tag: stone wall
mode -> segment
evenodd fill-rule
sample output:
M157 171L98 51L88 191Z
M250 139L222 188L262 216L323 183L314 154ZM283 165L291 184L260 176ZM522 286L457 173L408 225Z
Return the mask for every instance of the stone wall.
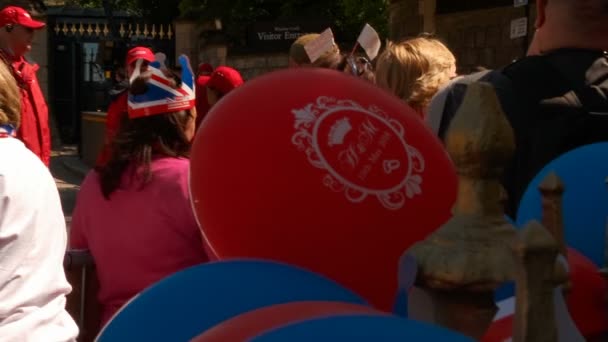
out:
M176 55L183 54L188 55L194 68L200 63L209 63L214 67L221 65L229 66L239 70L246 81L268 72L287 67L288 65L288 56L287 52L281 53L262 53L236 54L232 53L226 45L219 42L206 43L207 39L203 39L201 34L204 30L208 29L191 21L184 20L175 22L176 40Z
M288 65L288 53L276 53L273 54L234 55L232 57L229 53L226 60L226 65L233 67L240 71L245 80L249 80L265 73L279 69L286 68Z

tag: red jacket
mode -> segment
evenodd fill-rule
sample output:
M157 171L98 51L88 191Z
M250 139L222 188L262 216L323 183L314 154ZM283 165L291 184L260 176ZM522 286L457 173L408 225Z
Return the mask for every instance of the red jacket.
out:
M125 91L112 102L110 104L107 111L106 120L106 127L104 145L96 163L97 166L104 166L109 160L111 156L111 144L120 127L120 123L127 114L128 110L128 91Z
M25 146L40 158L44 164L48 167L50 163L51 148L51 144L48 114L48 108L43 94L40 88L36 74L39 67L37 64L31 64L21 57L12 62L15 78L20 89L21 97L21 122L17 132L17 137L24 142Z

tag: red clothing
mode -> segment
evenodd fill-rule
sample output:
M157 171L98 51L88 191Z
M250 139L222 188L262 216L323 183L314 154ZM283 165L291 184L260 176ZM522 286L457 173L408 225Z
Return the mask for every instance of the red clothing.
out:
M209 111L210 107L207 100L206 85L210 79L210 76L202 75L197 78L196 83L196 107L197 113L196 124L196 128L198 128L203 119L208 111Z
M5 61L11 61L14 76L20 89L21 99L21 122L17 132L17 138L23 141L24 145L43 161L43 163L48 167L50 163L51 147L51 143L48 114L48 108L43 94L40 88L37 78L36 73L39 68L38 64L31 64L26 61L24 57L11 58L4 52L0 52Z
M128 91L126 91L109 104L106 117L106 127L104 145L96 163L97 166L103 166L108 162L111 155L111 143L120 128L120 124L124 117L127 116L128 106Z
M106 323L116 311L134 296L149 286L178 271L208 261L202 237L191 206L188 185L189 159L165 157L154 159L151 165L152 179L142 188L140 182L132 181L130 169L124 172L120 187L106 200L102 195L99 176L96 171L90 172L82 184L76 201L70 233L70 247L77 249L88 249L95 260L100 285L98 297L103 307L102 324Z

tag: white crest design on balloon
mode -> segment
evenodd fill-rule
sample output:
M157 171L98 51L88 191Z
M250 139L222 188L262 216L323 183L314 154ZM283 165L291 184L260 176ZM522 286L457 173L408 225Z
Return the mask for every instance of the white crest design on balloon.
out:
M406 200L422 193L422 174L426 168L424 158L416 148L406 143L404 126L376 106L364 107L352 100L341 100L321 96L314 102L292 112L295 119L294 127L296 131L292 138L292 143L301 151L305 153L311 165L327 172L323 178L323 184L334 192L343 192L348 200L354 203L360 203L370 196L375 196L384 207L390 210L400 210L405 204Z

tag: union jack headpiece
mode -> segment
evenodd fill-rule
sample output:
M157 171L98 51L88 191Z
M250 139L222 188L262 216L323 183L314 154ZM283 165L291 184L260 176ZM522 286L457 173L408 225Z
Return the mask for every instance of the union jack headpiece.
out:
M166 76L162 69L166 68L164 65L164 54L157 54L155 61L150 64L147 72L151 72L151 76L147 82L147 89L144 94L134 95L130 93L128 97L128 114L130 119L185 110L195 107L195 78L188 57L184 55L179 56L179 62L182 68L181 79L181 86L176 89L171 86L174 82ZM131 77L130 84L141 74L141 67L143 60L139 59L136 63L135 69Z

